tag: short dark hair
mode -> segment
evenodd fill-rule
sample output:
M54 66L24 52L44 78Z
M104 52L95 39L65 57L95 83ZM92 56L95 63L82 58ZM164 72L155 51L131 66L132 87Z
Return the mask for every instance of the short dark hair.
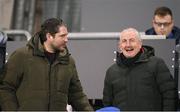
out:
M52 18L45 20L43 24L41 25L41 29L40 38L42 43L47 40L46 35L48 33L49 33L54 36L58 31L60 26L65 26L65 25L62 19L55 18Z
M164 6L156 8L155 13L154 11L154 16L158 15L164 17L162 16L170 15L172 18L173 16L171 9L170 9L167 7Z

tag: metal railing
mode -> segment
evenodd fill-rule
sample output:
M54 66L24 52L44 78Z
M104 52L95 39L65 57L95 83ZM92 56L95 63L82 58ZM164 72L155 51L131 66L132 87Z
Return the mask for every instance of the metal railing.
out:
M68 35L70 40L76 40L81 39L82 41L82 39L84 40L99 39L97 40L101 39L99 40L110 39L119 39L119 34L121 33L117 32L82 32L78 33L69 33ZM153 35L155 36L151 35L145 35L144 32L140 32L141 38L144 39L165 39L167 38L163 35Z
M69 33L68 36L70 40L79 39L87 39L85 40L94 39L103 39L101 40L106 39L119 39L119 32L81 32L79 33ZM4 30L3 32L7 34L8 35L25 35L26 39L29 40L30 40L31 36L31 35L28 31L24 30ZM140 32L142 40L143 39L166 39L166 37L162 35L154 35L156 36L150 35L145 35L144 32Z
M27 41L30 40L31 36L31 35L28 31L24 30L4 30L3 32L7 34L8 35L25 35Z

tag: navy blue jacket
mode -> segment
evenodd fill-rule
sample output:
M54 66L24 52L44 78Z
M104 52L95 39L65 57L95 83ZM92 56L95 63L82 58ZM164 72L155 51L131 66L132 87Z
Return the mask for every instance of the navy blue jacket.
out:
M179 42L180 36L180 28L179 28L175 26L174 26L172 30L173 38L176 39L176 44L180 43ZM151 28L145 31L146 36L147 35L157 35L154 29L155 28ZM167 39L169 39L168 36Z

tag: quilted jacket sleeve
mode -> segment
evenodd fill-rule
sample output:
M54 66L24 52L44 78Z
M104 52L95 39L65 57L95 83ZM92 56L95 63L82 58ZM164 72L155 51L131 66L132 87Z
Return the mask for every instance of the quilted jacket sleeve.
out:
M22 74L22 66L21 61L22 63L22 58L18 52L14 52L9 59L5 66L5 68L3 74L4 77L0 85L0 92L1 106L2 110L17 110L18 108L18 103L16 95L16 91L20 83L20 78L21 80L20 76L21 78L20 74Z
M76 68L75 65L74 60L71 61L73 61L72 63L73 67L72 68L73 76L70 83L69 92L68 99L69 97L69 102L76 111L92 111L93 109L89 103L87 96L85 95L82 88L81 83L77 74Z
M159 88L163 98L162 97L163 101L163 110L169 111L170 110L176 110L177 98L178 94L174 79L173 78L168 68L165 63L162 59L159 59L158 63L157 64L157 75L156 79L159 86Z
M110 69L108 69L106 73L105 79L104 82L103 96L103 102L104 106L112 106L113 96L112 90L113 92L110 79L109 76L111 75L109 73Z

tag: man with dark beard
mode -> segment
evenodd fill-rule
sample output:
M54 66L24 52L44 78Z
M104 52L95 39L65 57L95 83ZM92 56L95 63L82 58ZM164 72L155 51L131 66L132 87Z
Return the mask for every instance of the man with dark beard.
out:
M73 109L79 111L88 111L92 109L85 94L84 93L79 79L77 73L74 60L70 55L66 46L66 44L68 41L68 31L66 26L61 19L52 18L46 20L41 27L41 31L35 34L27 44L26 46L15 51L10 57L5 67L4 74L3 72L4 77L1 85L0 86L0 94L1 104L2 110L12 110L17 111L21 110L28 111L39 111L37 110L46 111L52 110L59 111L66 111L66 105L68 104L72 105Z

